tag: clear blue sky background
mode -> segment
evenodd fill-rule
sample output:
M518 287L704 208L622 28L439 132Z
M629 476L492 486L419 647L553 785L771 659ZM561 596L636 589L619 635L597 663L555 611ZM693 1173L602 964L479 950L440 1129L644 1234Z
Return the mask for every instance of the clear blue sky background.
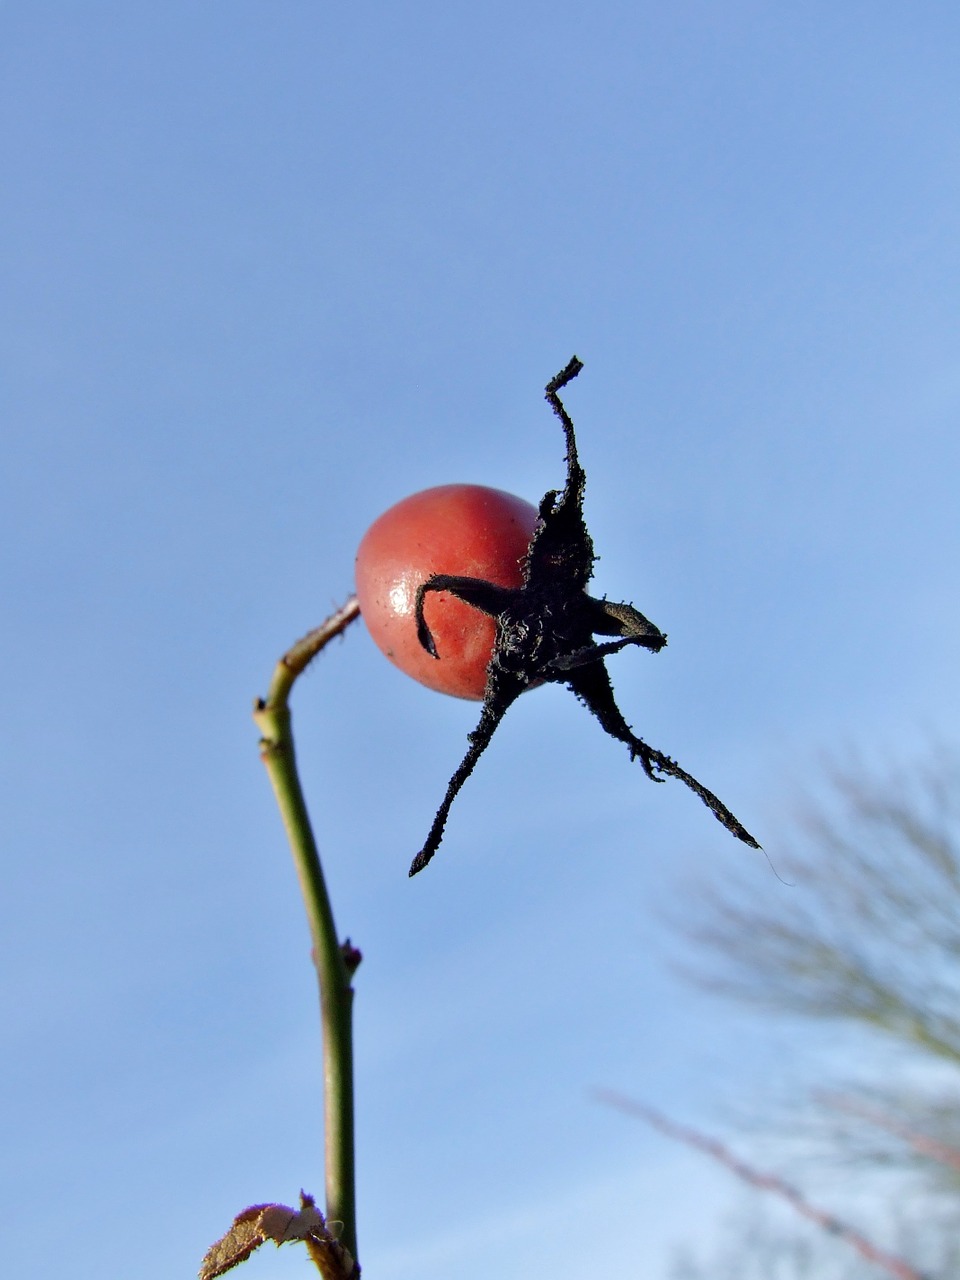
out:
M664 654L620 654L610 666L627 719L721 794L776 856L789 786L837 741L890 753L932 731L951 736L960 709L957 486L960 397L960 23L955 4L854 2L366 4L54 1L0 6L4 680L0 1175L10 1276L153 1280L192 1275L208 1243L245 1203L321 1190L316 1001L303 913L248 712L282 650L349 593L356 542L378 512L413 490L463 479L538 497L563 480L562 443L541 387L575 350L587 367L567 398L579 432L600 592L633 600L671 636ZM423 690L393 671L359 627L323 658L295 694L297 740L341 929L364 950L357 1000L361 1258L371 1279L580 1278L602 1259L605 1273L665 1278L673 1242L709 1235L729 1189L721 1176L590 1098L593 1085L615 1086L686 1118L708 1116L717 1097L745 1097L781 1069L773 1043L675 981L660 913L682 911L688 884L753 860L678 783L655 788L562 688L538 690L515 708L456 808L440 858L415 882L405 878L478 709ZM246 1263L250 1280L309 1274L292 1249Z

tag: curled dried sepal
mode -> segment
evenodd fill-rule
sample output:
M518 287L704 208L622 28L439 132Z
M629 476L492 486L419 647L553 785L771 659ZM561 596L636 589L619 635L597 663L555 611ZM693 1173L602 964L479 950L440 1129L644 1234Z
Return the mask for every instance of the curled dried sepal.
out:
M203 1260L199 1273L199 1280L214 1280L247 1259L260 1245L271 1239L278 1247L284 1243L300 1241L305 1243L312 1259L325 1280L358 1280L359 1267L346 1249L337 1240L339 1223L327 1223L312 1197L301 1191L301 1206L299 1210L280 1204L251 1205L236 1217L229 1231L209 1249Z

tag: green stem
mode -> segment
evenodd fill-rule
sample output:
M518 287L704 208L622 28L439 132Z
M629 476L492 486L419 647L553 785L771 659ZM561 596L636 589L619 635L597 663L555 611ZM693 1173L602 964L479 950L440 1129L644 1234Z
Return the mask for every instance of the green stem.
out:
M343 1222L341 1242L353 1257L357 1257L355 1187L351 977L359 962L359 953L338 939L330 901L297 770L288 699L297 676L331 639L342 633L360 613L355 596L350 598L345 605L291 648L276 666L267 698L256 702L253 716L261 734L261 755L271 782L292 851L309 924L319 985L322 1018L325 1128L326 1209L328 1220Z

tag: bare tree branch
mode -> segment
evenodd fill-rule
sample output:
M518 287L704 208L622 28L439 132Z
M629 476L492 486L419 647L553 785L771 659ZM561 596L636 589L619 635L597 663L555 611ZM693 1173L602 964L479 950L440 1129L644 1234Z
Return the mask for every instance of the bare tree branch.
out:
M734 1155L724 1144L692 1128L678 1124L655 1110L615 1092L603 1090L598 1092L599 1099L621 1111L642 1120L663 1134L711 1157L749 1185L774 1194L787 1203L801 1216L812 1222L829 1234L847 1243L865 1260L874 1264L898 1280L933 1280L932 1276L917 1269L904 1259L879 1247L862 1232L825 1210L814 1205L796 1188L777 1175L756 1170Z

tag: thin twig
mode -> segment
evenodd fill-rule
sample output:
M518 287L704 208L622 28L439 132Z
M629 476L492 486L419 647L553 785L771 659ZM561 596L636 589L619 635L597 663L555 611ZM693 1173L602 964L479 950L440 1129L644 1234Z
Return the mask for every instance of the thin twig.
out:
M340 1239L353 1258L357 1257L355 1188L351 978L361 956L348 942L340 943L297 770L288 699L296 678L324 646L360 615L356 597L351 597L343 606L291 648L276 665L267 698L256 700L253 717L261 733L260 752L272 785L292 851L309 922L320 992L322 1018L325 1133L326 1218L344 1223Z

